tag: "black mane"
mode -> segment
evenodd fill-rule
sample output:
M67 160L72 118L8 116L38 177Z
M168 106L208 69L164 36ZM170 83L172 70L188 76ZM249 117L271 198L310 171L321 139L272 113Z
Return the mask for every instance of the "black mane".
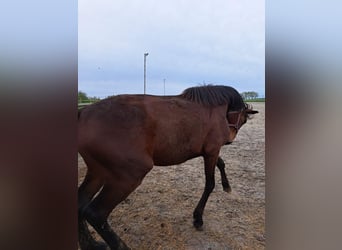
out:
M184 90L180 97L201 104L205 106L216 106L228 104L229 111L235 111L240 110L247 107L238 91L233 88L233 87L221 85L202 85L204 86L192 87Z

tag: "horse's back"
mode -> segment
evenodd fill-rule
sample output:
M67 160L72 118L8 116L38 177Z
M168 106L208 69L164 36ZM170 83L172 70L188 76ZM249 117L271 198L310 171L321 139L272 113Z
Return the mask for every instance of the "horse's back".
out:
M78 137L79 151L84 151L95 150L99 152L112 154L116 152L122 154L122 152L134 149L145 148L145 142L148 135L147 130L151 125L142 101L142 97L140 96L122 95L124 96L116 96L99 102L85 108L80 115L78 125Z
M87 107L82 110L79 121L80 123L89 122L89 121L93 122L109 124L116 122L116 126L120 126L120 124L127 126L130 123L139 122L144 120L146 114L143 105L141 96L121 95L123 96L115 96L101 101L93 104Z

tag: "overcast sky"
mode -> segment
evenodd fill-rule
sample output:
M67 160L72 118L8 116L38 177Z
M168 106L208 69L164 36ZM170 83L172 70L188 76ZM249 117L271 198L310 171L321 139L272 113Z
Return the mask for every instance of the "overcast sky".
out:
M192 0L101 0L97 1L85 0L79 0L78 42L79 72L79 90L86 92L90 96L96 96L102 98L112 95L127 93L143 93L144 89L143 85L144 53L148 51L147 62L147 94L164 95L163 79L167 80L165 85L166 95L173 95L181 93L185 88L205 83L229 85L235 87L239 92L248 91L257 91L261 97L265 95L265 77L264 73L265 55L265 11L264 0L247 1L243 0L208 0L204 1Z

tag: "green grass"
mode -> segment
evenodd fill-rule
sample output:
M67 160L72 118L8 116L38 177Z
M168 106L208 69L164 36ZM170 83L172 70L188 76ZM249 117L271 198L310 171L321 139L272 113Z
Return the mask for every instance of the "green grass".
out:
M83 103L78 103L78 108L79 110L93 103L91 102L81 102Z
M245 102L265 102L265 98L257 98L253 99L245 100Z

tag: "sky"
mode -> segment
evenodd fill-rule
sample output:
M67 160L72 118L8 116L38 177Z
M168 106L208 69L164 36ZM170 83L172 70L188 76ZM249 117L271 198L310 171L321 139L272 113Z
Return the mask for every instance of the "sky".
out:
M89 96L104 98L111 95L124 94L142 94L144 90L144 53L150 53L146 58L146 93L156 95L170 95L178 95L186 88L203 84L216 84L232 86L240 92L255 91L261 96L265 96L265 9L264 0L247 1L243 0L208 0L204 1L186 0L166 0L162 1L152 0L102 0L98 1L80 0L78 4L78 68L79 90L84 92Z

